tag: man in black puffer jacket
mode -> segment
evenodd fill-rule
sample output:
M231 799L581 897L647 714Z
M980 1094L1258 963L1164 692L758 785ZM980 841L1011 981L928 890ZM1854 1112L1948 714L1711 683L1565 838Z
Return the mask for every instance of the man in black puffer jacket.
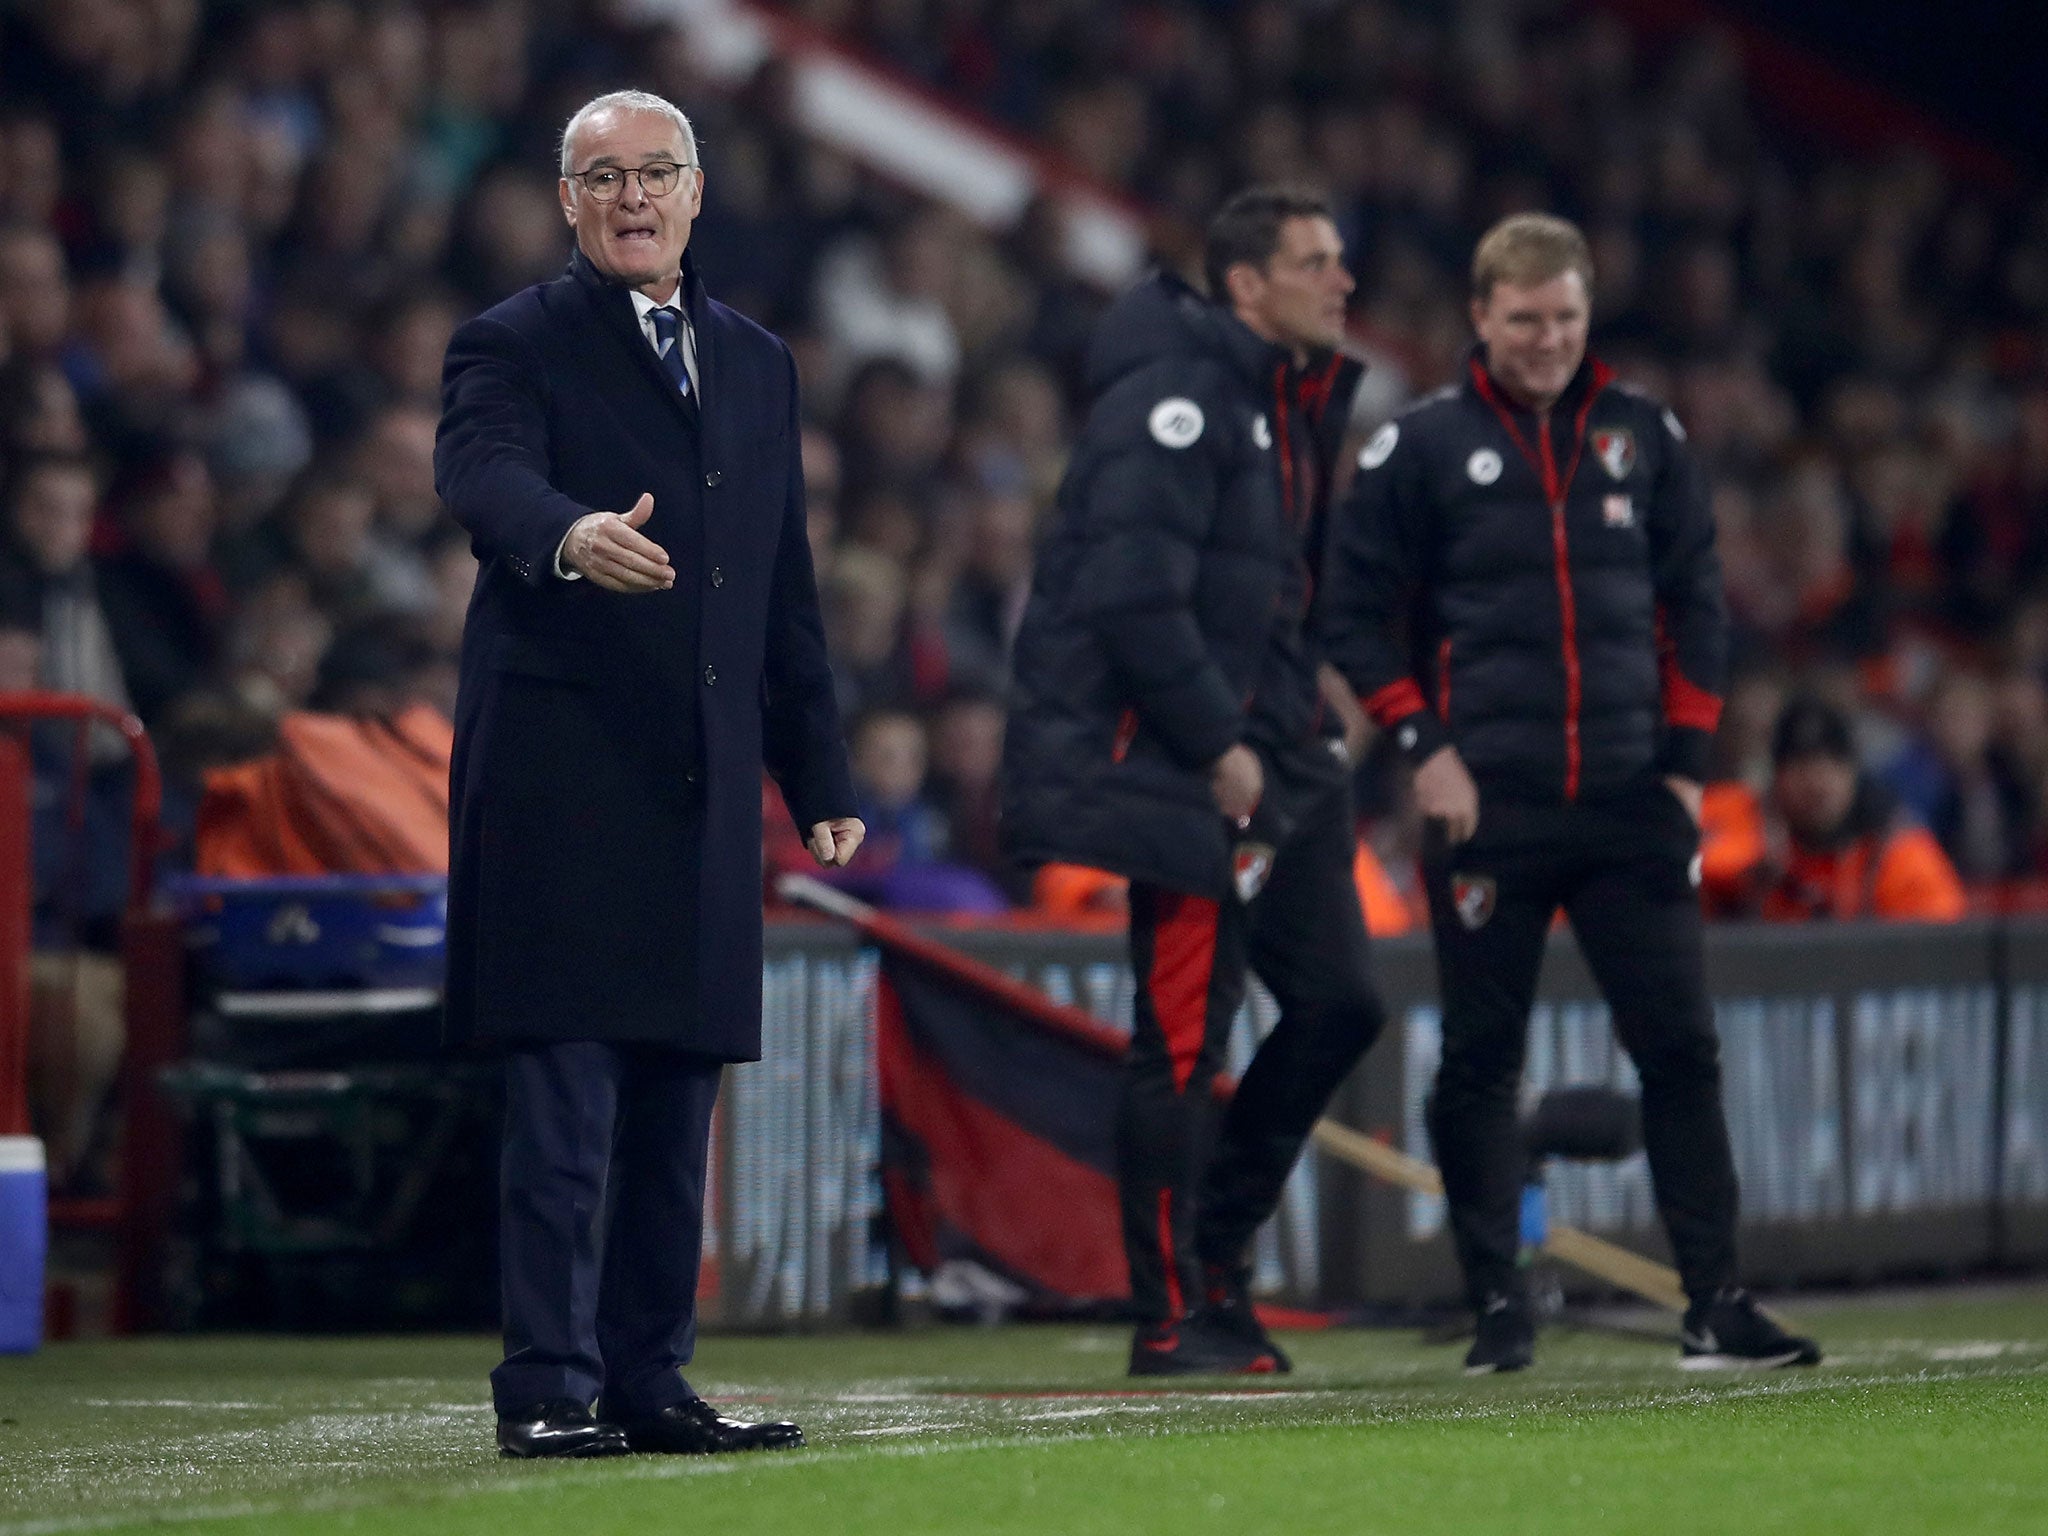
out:
M1096 398L1061 488L1056 525L1040 553L1015 655L1016 686L1005 752L1004 839L1020 861L1084 863L1129 876L1135 1026L1117 1132L1123 1229L1138 1327L1130 1361L1133 1374L1285 1370L1286 1360L1251 1314L1244 1254L1329 1096L1378 1032L1383 1015L1366 970L1366 936L1351 872L1354 836L1342 715L1363 724L1340 678L1320 663L1310 618L1332 465L1360 368L1337 353L1351 283L1327 206L1307 194L1256 188L1234 197L1210 227L1205 265L1214 303L1171 276L1155 276L1125 296L1102 321L1089 362ZM1251 965L1281 1002L1281 1018L1246 1072L1216 1138L1211 1090Z
M1415 797L1435 836L1425 863L1443 1006L1443 1053L1429 1122L1478 1331L1467 1371L1518 1370L1532 1361L1534 1326L1517 1266L1518 1206L1525 1165L1515 1115L1529 1013L1548 928L1562 905L1642 1080L1644 1136L1658 1202L1689 1298L1683 1345L1687 1365L1813 1363L1818 1347L1785 1334L1735 1285L1737 1182L1722 1108L1717 1037L1705 988L1697 845L1702 773L1719 713L1727 631L1708 498L1676 417L1585 356L1593 269L1584 236L1562 219L1518 214L1487 233L1474 256L1472 315L1480 339L1462 383L1419 402L1368 442L1332 540L1323 613L1332 656L1416 768Z

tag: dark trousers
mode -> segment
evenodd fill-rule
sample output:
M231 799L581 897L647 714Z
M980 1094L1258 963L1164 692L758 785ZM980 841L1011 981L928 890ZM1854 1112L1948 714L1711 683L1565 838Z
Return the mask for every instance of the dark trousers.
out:
M1518 1204L1526 1167L1517 1131L1517 1104L1531 1008L1548 930L1561 905L1611 1012L1614 1032L1641 1076L1644 1138L1658 1206L1688 1293L1701 1296L1734 1282L1737 1184L1722 1105L1718 1042L1705 985L1701 911L1692 871L1699 836L1683 806L1659 779L1609 798L1570 806L1534 806L1483 798L1477 835L1453 851L1434 847L1425 864L1443 1009L1443 1051L1429 1123L1459 1257L1474 1304L1517 1287Z
M1271 876L1252 902L1206 899L1134 881L1130 894L1130 943L1135 979L1134 1028L1116 1129L1122 1222L1134 1313L1143 1324L1171 1321L1200 1303L1202 1264L1237 1266L1256 1228L1272 1214L1289 1171L1327 1101L1382 1028L1384 1014L1368 972L1367 939L1352 871L1353 835L1348 786L1338 785L1319 797L1274 857ZM1226 1109L1219 1114L1213 1089L1250 965L1281 1005L1279 1021L1259 1049Z
M679 1372L693 1354L709 1129L722 1065L712 1058L652 1045L566 1042L512 1048L506 1054L506 1115L501 1174L500 1255L506 1359L492 1372L493 1399L500 1415L565 1397L587 1405L602 1394L608 1414L646 1415L695 1396Z

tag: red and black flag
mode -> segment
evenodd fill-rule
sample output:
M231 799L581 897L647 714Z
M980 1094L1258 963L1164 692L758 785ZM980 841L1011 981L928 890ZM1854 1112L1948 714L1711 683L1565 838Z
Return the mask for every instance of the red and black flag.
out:
M949 1260L972 1260L1022 1287L1039 1303L1068 1308L1122 1301L1129 1290L1119 1222L1114 1136L1125 1040L1117 1031L814 881L788 893L856 923L882 954L876 1006L884 1187L892 1223L910 1261L929 1274Z

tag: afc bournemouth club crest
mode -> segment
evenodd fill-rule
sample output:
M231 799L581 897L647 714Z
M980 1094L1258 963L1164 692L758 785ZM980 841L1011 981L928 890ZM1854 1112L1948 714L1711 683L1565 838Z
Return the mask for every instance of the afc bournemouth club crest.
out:
M1497 889L1494 877L1458 875L1452 880L1452 892L1455 909L1462 924L1469 930L1477 930L1485 925L1492 915L1496 906Z
M1635 463L1636 449L1632 432L1626 429L1607 429L1593 432L1591 441L1597 458L1613 480L1621 481L1627 478Z
M1240 901L1247 904L1260 893L1272 870L1275 850L1271 845L1255 842L1243 842L1235 845L1233 852L1233 884Z

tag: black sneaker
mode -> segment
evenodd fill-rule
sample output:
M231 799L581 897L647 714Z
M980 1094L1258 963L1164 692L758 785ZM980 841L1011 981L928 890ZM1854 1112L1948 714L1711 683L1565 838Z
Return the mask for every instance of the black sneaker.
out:
M1247 1343L1192 1316L1175 1323L1142 1326L1133 1337L1128 1373L1133 1376L1224 1375L1272 1374L1280 1368L1272 1350Z
M1465 1359L1464 1374L1471 1376L1518 1371L1528 1368L1533 1362L1535 1331L1533 1316L1526 1298L1496 1293L1488 1296L1478 1311L1476 1338Z
M1195 1321L1211 1331L1236 1339L1252 1349L1265 1351L1273 1357L1276 1371L1286 1373L1292 1370L1291 1358L1271 1337L1259 1319L1249 1289L1249 1274L1243 1267L1204 1263L1204 1304L1195 1315Z
M1694 1301L1685 1314L1681 1335L1682 1351L1681 1368L1699 1370L1809 1366L1819 1363L1823 1352L1814 1340L1792 1335L1764 1312L1746 1290L1730 1288L1708 1299Z

